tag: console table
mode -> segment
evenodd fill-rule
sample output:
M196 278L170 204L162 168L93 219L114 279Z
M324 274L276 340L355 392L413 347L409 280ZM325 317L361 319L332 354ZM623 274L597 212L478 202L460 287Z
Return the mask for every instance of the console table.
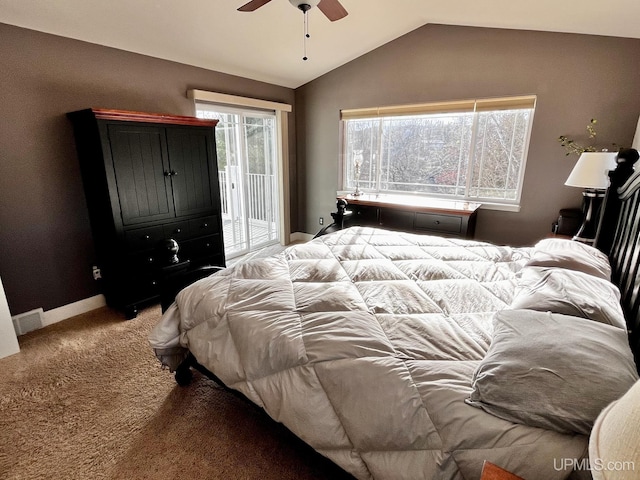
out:
M338 202L347 201L346 211L342 219L342 226L346 227L355 225L368 226L377 226L388 229L466 238L473 238L475 230L477 211L482 204L476 203L411 196L379 194L364 194L357 196L350 194L338 197ZM340 222L336 217L336 223Z

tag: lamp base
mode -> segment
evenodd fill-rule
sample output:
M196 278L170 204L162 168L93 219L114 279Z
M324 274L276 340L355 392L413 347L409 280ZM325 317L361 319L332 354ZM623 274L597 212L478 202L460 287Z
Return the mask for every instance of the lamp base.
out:
M572 240L592 246L593 246L594 242L595 242L595 238L582 237L582 236L575 235L572 239Z
M587 189L583 191L583 204L584 220L578 231L573 238L573 240L590 245L594 244L596 234L600 215L600 208L605 194L604 190Z

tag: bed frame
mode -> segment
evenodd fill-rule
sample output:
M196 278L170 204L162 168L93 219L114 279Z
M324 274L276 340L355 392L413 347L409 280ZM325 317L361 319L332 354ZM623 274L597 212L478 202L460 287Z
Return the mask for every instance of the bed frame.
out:
M205 265L185 271L163 278L160 287L161 310L163 314L174 301L178 292L187 286L203 278L210 276L218 271L222 270L222 267ZM186 358L177 368L175 374L175 380L181 386L186 386L191 382L193 374L191 369L193 368L199 371L227 390L235 394L245 397L240 393L228 388L218 377L197 362L194 356L189 352Z
M638 151L634 149L627 149L619 152L617 157L618 167L609 173L611 183L604 200L594 246L608 255L612 268L612 282L619 287L621 294L621 302L628 328L630 345L634 355L637 366L640 372L640 209L640 170L634 172L634 165L639 157Z

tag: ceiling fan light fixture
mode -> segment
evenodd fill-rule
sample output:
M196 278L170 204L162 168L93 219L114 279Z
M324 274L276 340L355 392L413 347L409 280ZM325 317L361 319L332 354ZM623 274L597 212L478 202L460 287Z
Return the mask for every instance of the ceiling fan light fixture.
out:
M333 22L341 19L348 15L348 13L341 4L339 0L288 0L295 7L305 13L312 8L317 6L322 13L331 21ZM252 12L265 5L271 2L273 0L252 0L238 8L238 11L245 12Z
M345 17L348 13L341 4L339 0L288 0L291 4L303 13L303 19L304 34L303 41L304 53L303 60L307 61L306 48L306 40L310 37L308 27L308 17L307 12L317 6L322 13L332 22ZM273 0L251 0L238 8L238 11L245 12L252 12L265 5Z
M289 0L290 3L295 7L305 12L316 6L320 3L320 0Z

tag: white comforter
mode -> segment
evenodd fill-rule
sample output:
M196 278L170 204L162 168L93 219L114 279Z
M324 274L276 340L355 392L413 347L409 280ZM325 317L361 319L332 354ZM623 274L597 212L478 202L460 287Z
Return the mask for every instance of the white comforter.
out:
M528 480L565 478L572 472L556 468L566 459L579 459L586 453L587 437L567 435L503 421L465 403L471 391L471 380L475 367L490 347L493 312L507 308L513 296L516 275L530 256L530 250L495 246L484 243L352 227L288 249L280 255L236 265L201 281L182 291L149 338L160 359L175 369L175 359L162 353L175 353L175 346L188 348L199 362L232 388L240 391L311 446L360 479L479 479L484 459L516 472Z

